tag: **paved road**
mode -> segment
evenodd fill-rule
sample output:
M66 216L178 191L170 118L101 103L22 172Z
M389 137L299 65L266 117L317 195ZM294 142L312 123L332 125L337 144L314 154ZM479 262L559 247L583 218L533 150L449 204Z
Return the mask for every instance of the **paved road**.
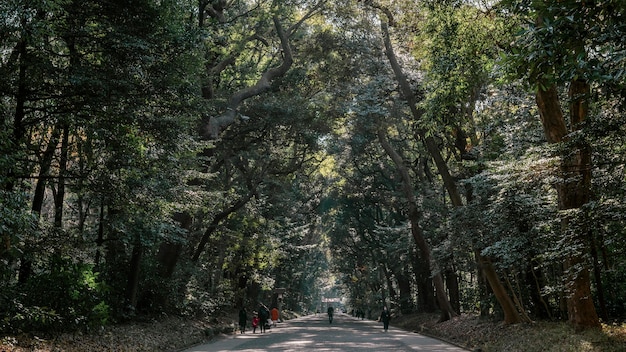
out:
M359 320L347 315L336 315L333 323L329 324L326 315L318 314L304 317L280 323L274 328L270 329L265 334L247 332L243 334L236 334L220 338L213 342L188 349L183 352L256 351L314 351L318 352L339 351L435 351L460 352L466 350L432 338L390 327L389 332L384 332L381 324L373 321Z

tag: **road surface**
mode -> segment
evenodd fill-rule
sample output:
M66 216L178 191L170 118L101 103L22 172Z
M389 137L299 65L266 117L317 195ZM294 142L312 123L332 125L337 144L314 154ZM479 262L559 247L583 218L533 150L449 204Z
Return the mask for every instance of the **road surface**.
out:
M343 314L336 314L332 324L329 324L326 314L318 314L287 321L280 323L263 334L248 331L244 334L235 334L219 338L212 342L187 349L183 352L258 351L314 351L318 352L341 351L434 351L461 352L466 350L432 338L390 327L388 332L384 332L382 324L374 321L362 320Z

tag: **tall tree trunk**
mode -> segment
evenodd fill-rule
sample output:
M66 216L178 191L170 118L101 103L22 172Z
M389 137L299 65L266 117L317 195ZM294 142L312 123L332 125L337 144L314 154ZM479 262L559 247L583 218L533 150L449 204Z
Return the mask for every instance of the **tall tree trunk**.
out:
M378 130L378 138L384 150L393 161L401 176L403 192L408 202L409 213L408 216L411 226L411 232L415 242L425 262L429 263L433 277L433 282L435 285L437 301L441 310L441 321L447 320L458 315L454 310L447 297L444 282L441 271L437 262L432 256L430 246L425 239L421 228L419 224L421 217L414 194L413 183L403 159L395 150L388 141L385 132L382 128Z
M460 315L460 296L459 287L458 276L454 270L448 269L445 272L446 287L447 286L451 304L456 313Z
M174 271L182 250L182 243L165 240L160 244L157 256L157 260L160 265L160 275L164 278L170 278ZM184 212L174 214L174 220L178 222L181 228L187 232L191 230L192 221L193 219L190 214Z
M27 62L28 50L27 36L25 32L17 45L16 50L19 56L19 67L17 87L17 91L15 97L15 111L13 121L13 131L10 142L14 152L19 149L26 135L26 129L24 125L24 120L26 116L26 102L28 98ZM5 185L5 190L12 191L14 187L15 183L14 179L16 172L15 166L13 164L7 171L7 181ZM27 27L27 20L25 15L21 22L22 28Z
M414 249L412 249L412 265L414 274L416 279L417 293L417 308L418 312L433 312L437 310L437 308L434 296L434 291L428 263L424 263L418 252Z
M526 284L529 289L529 293L532 304L532 315L541 319L551 319L552 317L550 308L541 291L544 286L545 288L545 282L544 275L541 269L534 269L537 263L534 259L526 265L525 280Z
M386 55L398 82L400 89L408 104L413 116L416 120L420 120L423 114L423 111L418 110L417 99L406 78L393 50L389 33L388 27L385 21L381 21L381 27L383 34ZM417 132L423 141L436 166L451 199L452 203L455 207L463 206L462 200L454 179L450 173L447 164L443 158L434 138L426 135L425 131L421 130ZM494 293L499 292L496 296L500 305L503 306L503 312L510 314L505 316L506 323L514 323L521 322L522 319L509 296L507 300L502 295L506 290L499 279L494 267L488 258L482 258L481 252L477 252L478 267L485 271L485 276L491 286Z
M583 141L577 141L562 153L561 160L561 172L563 180L557 187L559 210L578 209L590 200L591 170L591 154L590 147ZM592 298L590 276L584 253L571 253L564 261L568 319L577 330L588 328L599 327L600 323ZM536 99L546 138L551 143L567 142L567 130L556 87L552 85L546 89L538 89ZM570 123L573 130L581 129L583 123L587 116L587 102L589 91L589 84L582 80L573 80L570 85L569 93L570 105ZM563 237L570 233L571 246L583 248L587 248L585 237L588 231L571 231L570 226L570 219L566 216L562 216L561 223Z
M413 310L413 306L411 298L411 287L409 278L401 272L395 274L398 283L399 293L399 300L400 310L402 314L410 314Z
M129 269L127 279L127 283L125 295L126 302L128 306L134 310L137 308L139 285L141 262L143 249L141 244L138 239L133 247L132 253L129 265Z
M592 234L590 234L590 246L593 263L593 267L594 277L596 284L596 290L598 298L598 302L601 316L604 321L608 321L609 319L608 311L606 305L605 295L605 291L604 286L602 280L602 272L600 264L599 264L597 247L596 242L595 236Z
M63 225L62 223L63 217L63 207L65 196L65 177L67 169L69 142L69 127L65 124L62 128L63 133L62 137L59 164L58 184L54 202L55 203L54 224L57 229L61 229Z
M99 269L101 253L104 242L104 207L105 209L104 201L101 199L99 210L98 228L97 237L95 241L96 245L96 250L94 262L97 270Z
M36 183L31 210L40 218L44 202L46 185L55 151L59 140L60 130L56 128L52 132L45 151L44 151L39 164L39 176ZM29 253L24 253L20 260L20 266L18 274L18 283L26 283L32 272L32 260Z

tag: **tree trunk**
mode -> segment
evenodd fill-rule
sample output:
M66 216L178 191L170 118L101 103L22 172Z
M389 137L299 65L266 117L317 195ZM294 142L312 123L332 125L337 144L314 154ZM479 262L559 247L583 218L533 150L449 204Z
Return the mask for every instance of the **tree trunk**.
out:
M417 308L418 312L434 312L437 308L434 296L434 291L431 278L429 265L425 264L417 252L412 249L413 255L412 263L414 274L416 279L417 293Z
M54 201L55 205L54 220L54 224L57 229L61 229L63 226L62 222L63 216L63 205L65 197L65 176L67 168L69 141L69 127L65 124L62 128L63 133L62 137L59 164L58 186Z
M590 200L591 170L591 154L590 147L583 141L578 141L564 151L561 157L561 170L563 181L557 187L559 210L578 209ZM564 260L568 319L577 330L601 326L592 300L590 276L584 253L572 253ZM567 142L567 130L556 88L553 84L545 90L539 89L536 95L536 99L545 133L548 142L553 143ZM570 105L570 122L573 130L580 129L587 115L587 101L590 87L586 81L576 80L571 83L569 91ZM571 246L586 248L585 231L578 231L571 236ZM570 230L570 219L565 216L561 220L562 232L564 237Z
M505 323L510 324L517 323L522 321L521 317L519 314L513 301L502 284L494 286L491 286L493 292L500 305L503 310ZM488 282L496 281L500 281L495 270L484 270L485 276L486 274ZM491 262L489 258L484 257L480 257L481 262L479 264L482 266L488 266L493 268L493 264Z
M44 202L46 185L53 158L58 143L60 132L56 127L52 132L45 151L43 153L39 166L39 177L36 183L32 204L32 211L40 218ZM18 283L26 283L32 272L32 261L28 253L24 253L20 260L20 266L18 274Z
M174 271L182 250L182 243L176 243L166 240L160 244L157 256L157 260L160 265L160 275L164 278L170 278ZM191 214L185 213L178 213L174 214L174 220L178 222L181 228L187 232L191 231L192 219Z
M411 287L409 278L405 274L401 274L396 276L398 282L399 294L399 298L400 310L402 314L410 314L413 310L413 305L411 297Z
M591 248L591 252L593 263L594 278L596 283L596 289L598 298L598 302L601 316L604 321L608 321L609 319L608 311L606 305L604 286L602 280L602 271L599 262L596 240L592 233L590 236L591 240L590 242Z
M417 108L417 100L396 58L391 42L387 24L381 20L381 25L385 46L385 52L393 70L401 90L415 119L419 121L424 113ZM429 153L433 159L438 170L441 176L445 187L451 199L452 203L455 207L463 206L462 199L455 182L449 171L447 164L443 158L435 141L431 136L427 136L425 132L420 130L418 134L425 144ZM479 267L486 271L485 275L494 292L506 292L490 260L485 260L479 252L477 252L477 260L482 262ZM517 312L516 308L514 307L503 307L504 311L512 315L515 311L515 316L508 317L508 321L513 322L520 322L521 318ZM497 301L502 305L513 304L510 298Z
M401 156L395 150L388 141L385 133L382 129L378 129L378 138L384 150L393 161L401 176L403 193L408 202L409 213L408 216L411 226L411 232L424 261L428 263L433 275L433 280L435 287L437 300L442 313L441 320L444 321L449 319L458 315L452 307L447 297L443 278L439 267L436 261L432 256L430 247L423 235L422 230L419 224L421 216L418 209L412 185L413 184L407 168Z
M551 319L552 317L550 308L543 295L541 290L545 285L545 281L543 273L541 269L535 269L536 263L535 259L526 265L525 280L526 284L529 290L529 294L532 305L532 315L541 319Z
M447 269L445 272L446 286L447 286L451 304L456 313L459 314L461 313L460 308L460 296L459 287L458 276L454 270Z
M129 270L127 278L127 283L125 297L127 305L134 310L137 308L138 295L142 252L143 251L142 246L139 242L134 244L132 253L129 265Z

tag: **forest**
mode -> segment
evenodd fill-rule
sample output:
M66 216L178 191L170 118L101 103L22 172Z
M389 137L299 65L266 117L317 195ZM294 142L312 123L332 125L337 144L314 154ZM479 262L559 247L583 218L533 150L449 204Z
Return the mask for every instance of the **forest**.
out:
M443 322L466 313L511 324L534 321L565 321L581 332L626 318L626 2L619 0L335 0L2 0L0 10L0 336L25 332L95 331L99 327L166 313L184 317L215 316L263 302L301 313L319 310L325 297L342 297L347 310L367 310L388 305L396 315L435 311Z

